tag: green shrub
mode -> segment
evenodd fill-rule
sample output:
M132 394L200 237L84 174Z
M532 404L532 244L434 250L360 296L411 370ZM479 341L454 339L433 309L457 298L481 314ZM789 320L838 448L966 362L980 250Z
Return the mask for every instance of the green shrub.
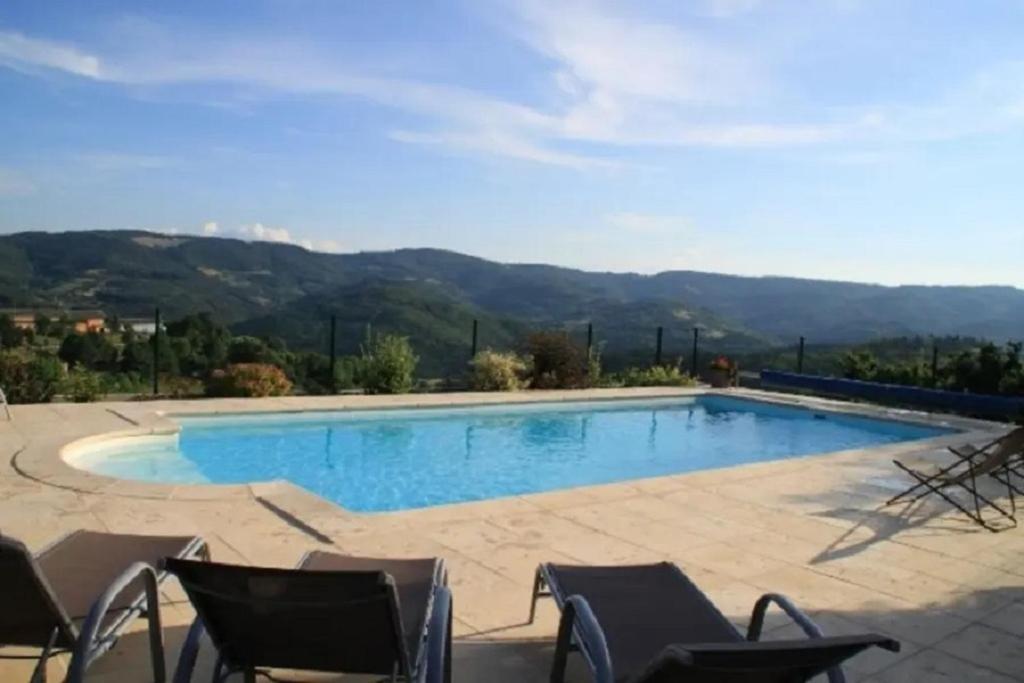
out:
M75 403L93 402L105 395L102 376L98 373L82 367L76 367L69 372L63 386L63 393Z
M560 389L584 387L588 385L589 360L585 350L564 332L537 332L529 336L526 345L532 360L532 370L531 387L539 389Z
M393 394L408 393L413 387L414 373L418 360L407 338L395 335L370 335L364 345L356 367L356 380L366 393L375 394Z
M257 363L239 363L227 366L225 370L213 370L207 385L207 394L213 396L254 397L281 396L291 392L292 383L281 369L273 365Z
M11 403L42 403L49 402L59 389L64 375L64 369L59 360L51 355L39 354L29 357L16 352L0 352L0 387L5 393L7 400Z
M179 375L161 374L159 381L160 397L183 398L189 398L201 396L205 394L207 388L201 380L189 377L184 377Z
M103 392L106 394L137 394L145 391L151 388L151 377L141 375L135 372L110 372L101 374Z
M523 377L529 368L526 361L513 352L500 352L487 349L478 353L470 362L472 368L471 385L474 390L481 391L514 391L522 389L525 384Z
M690 387L696 385L696 381L689 375L681 372L677 366L653 366L649 368L642 368L632 367L622 372L620 378L622 386L631 387L658 386L669 386Z

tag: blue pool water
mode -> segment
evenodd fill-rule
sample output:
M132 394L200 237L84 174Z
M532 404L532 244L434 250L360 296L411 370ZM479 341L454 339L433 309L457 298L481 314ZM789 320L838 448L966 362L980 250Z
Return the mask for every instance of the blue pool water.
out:
M138 447L125 446L80 456L77 465L109 476L148 481L191 483L234 483L286 479L354 511L398 510L686 472L930 437L946 433L944 429L769 405L765 403L712 396L691 398L493 406L460 408L255 415L236 417L177 418L183 427L177 444Z

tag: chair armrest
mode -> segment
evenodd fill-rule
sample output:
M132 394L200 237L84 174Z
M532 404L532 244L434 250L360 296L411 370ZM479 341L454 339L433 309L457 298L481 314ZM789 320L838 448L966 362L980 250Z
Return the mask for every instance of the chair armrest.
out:
M103 633L99 633L100 627L113 602L132 582L141 577L144 584L146 609L149 626L149 636L154 679L158 683L165 683L166 671L159 608L158 578L155 568L144 562L136 562L131 565L115 579L93 604L82 627L73 651L66 682L79 683L84 680L86 670L93 661L111 648L128 620L117 621Z
M805 633L810 638L823 638L823 633L813 620L784 595L772 593L768 593L761 596L755 604L751 618L746 639L750 641L758 641L760 637L767 608L774 603L794 621Z
M551 683L561 683L564 679L567 658L575 640L581 652L591 666L594 683L614 683L613 671L611 657L603 631L585 598L579 595L572 595L566 599L562 609L551 676Z
M435 588L435 592L428 624L427 640L424 645L426 652L422 664L422 670L417 672L417 679L423 683L451 683L452 595L447 587L439 585Z
M748 641L758 641L760 638L767 609L773 603L789 616L804 632L811 639L823 638L824 634L813 620L784 595L772 593L768 593L761 596L757 601L753 609L751 619L746 637ZM829 683L845 683L846 679L841 667L835 666L827 672Z

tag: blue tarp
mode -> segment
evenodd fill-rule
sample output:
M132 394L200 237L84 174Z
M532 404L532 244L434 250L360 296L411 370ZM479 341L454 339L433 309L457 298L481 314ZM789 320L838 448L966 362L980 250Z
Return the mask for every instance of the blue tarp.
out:
M916 387L777 371L763 370L761 374L761 388L798 389L829 396L863 399L874 402L910 406L940 410L963 414L1011 418L1017 418L1024 415L1024 397L1010 397L963 393Z

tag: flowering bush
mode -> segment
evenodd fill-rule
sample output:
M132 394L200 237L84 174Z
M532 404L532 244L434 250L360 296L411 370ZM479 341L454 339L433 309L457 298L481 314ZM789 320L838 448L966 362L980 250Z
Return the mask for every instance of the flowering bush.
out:
M537 389L558 389L581 388L589 384L589 362L585 350L579 345L570 339L566 333L557 331L535 333L529 336L526 343L527 349L532 359L532 372L531 387Z
M471 384L473 389L479 391L515 391L523 388L525 383L522 378L528 369L527 362L514 352L499 352L487 349L480 352L470 361L472 368Z
M718 370L732 371L736 367L734 362L723 354L713 359L710 364L711 369Z
M238 363L229 365L226 369L213 371L207 386L207 393L212 396L261 397L286 395L291 392L292 383L281 369L276 366L262 363Z

